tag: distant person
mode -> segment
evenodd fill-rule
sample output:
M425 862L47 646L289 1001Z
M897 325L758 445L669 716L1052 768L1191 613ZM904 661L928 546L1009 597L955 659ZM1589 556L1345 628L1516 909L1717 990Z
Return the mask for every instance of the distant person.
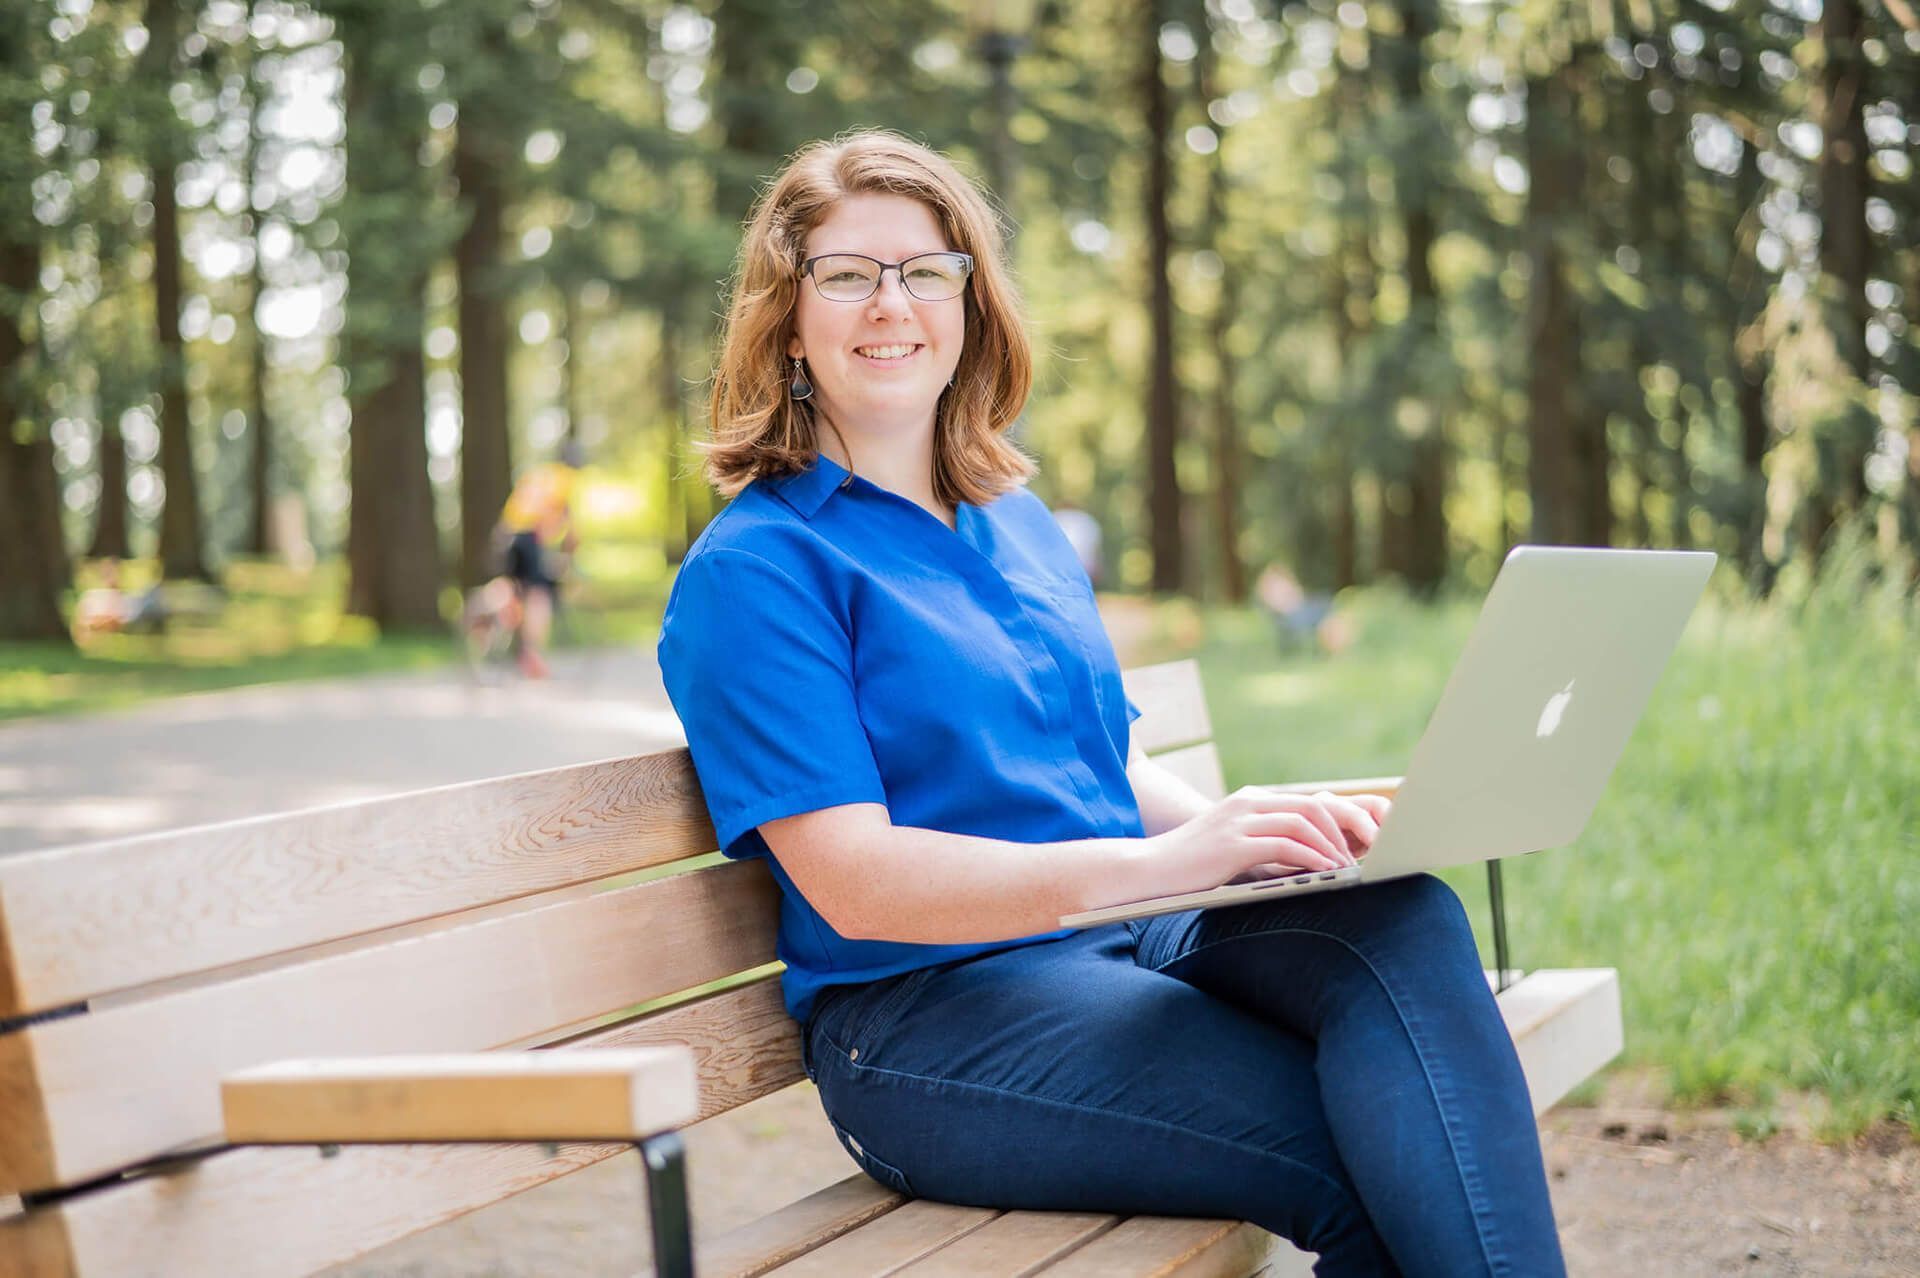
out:
M1309 594L1285 567L1275 562L1265 569L1256 582L1255 593L1258 602L1273 620L1282 647L1291 647L1297 640L1315 643L1330 654L1346 644L1347 629L1336 622L1332 597L1322 594Z
M556 460L529 469L521 475L503 508L498 531L505 541L505 574L516 586L522 602L517 663L523 675L540 680L550 673L543 654L551 629L563 557L571 555L578 544L571 505L584 455L579 445L571 439L562 445Z
M158 583L140 592L129 594L121 586L122 565L118 559L107 559L101 568L101 585L82 592L76 601L71 623L71 631L76 643L100 634L164 630L166 611Z
M1098 520L1091 514L1070 503L1063 503L1052 511L1054 518L1067 538L1089 579L1097 589L1102 585L1102 532Z

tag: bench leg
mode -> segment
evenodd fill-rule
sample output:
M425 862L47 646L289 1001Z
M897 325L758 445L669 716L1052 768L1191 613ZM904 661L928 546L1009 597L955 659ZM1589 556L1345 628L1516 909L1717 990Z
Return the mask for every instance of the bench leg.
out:
M637 1143L645 1173L656 1275L660 1278L693 1278L691 1230L687 1196L684 1143L678 1132L666 1132Z

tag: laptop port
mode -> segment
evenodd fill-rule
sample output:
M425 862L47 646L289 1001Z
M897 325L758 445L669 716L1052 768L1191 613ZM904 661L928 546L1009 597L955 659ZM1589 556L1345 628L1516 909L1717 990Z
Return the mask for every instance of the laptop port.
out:
M1336 873L1330 872L1326 872L1319 875L1319 879L1323 881L1327 881L1335 879L1337 877Z

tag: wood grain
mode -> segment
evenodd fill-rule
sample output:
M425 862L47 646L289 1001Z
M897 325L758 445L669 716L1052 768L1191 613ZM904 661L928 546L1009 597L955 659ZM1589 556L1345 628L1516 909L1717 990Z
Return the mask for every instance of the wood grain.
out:
M1132 727L1133 740L1150 753L1207 740L1212 736L1198 664L1191 659L1132 669L1122 673L1127 696L1144 712Z
M69 1270L31 1270L35 1278L173 1278L176 1274L228 1278L297 1278L355 1259L382 1245L631 1149L629 1144L562 1144L551 1156L542 1144L464 1145L374 1145L347 1147L329 1156L309 1146L255 1147L225 1153L36 1210L24 1222L45 1237L63 1236L72 1262ZM634 1211L642 1211L642 1176L634 1161Z
M857 1174L695 1248L698 1271L709 1278L755 1278L901 1206L907 1199L861 1174Z
M380 799L108 842L10 856L0 860L0 1017L76 1002L96 995L618 874L714 850L714 838L687 752L679 750L479 781Z
M389 1056L281 1061L238 1072L221 1081L225 1139L235 1144L292 1144L459 1141L634 1141L693 1122L697 1109L694 1059L684 1048L648 1048Z
M779 1278L864 1278L889 1274L988 1223L1002 1213L989 1209L914 1200L769 1272Z
M1118 1216L1053 1212L1008 1212L929 1255L897 1271L901 1278L974 1278L978 1275L1022 1275L1044 1271L1047 1265L1112 1228L1119 1222Z
M684 1045L693 1052L698 1080L698 1119L712 1117L801 1080L804 1076L800 1057L798 1029L785 1010L777 977L769 977L747 986L711 995L642 1019L611 1026L567 1041L555 1048L619 1049L660 1045Z
M1049 1278L1190 1278L1246 1278L1260 1269L1274 1243L1272 1236L1247 1223L1222 1220L1133 1217L1066 1256L1060 1262L1042 1271Z
M74 1262L67 1236L65 1221L56 1214L40 1211L34 1214L0 1219L0 1278L65 1278L74 1273Z
M19 1108L0 1113L0 1193L69 1184L213 1138L221 1131L217 1080L239 1069L293 1057L482 1050L506 1045L766 963L772 959L778 891L764 865L740 863L723 865L395 943L32 1027L7 1037L22 1043L27 1059L0 1058L16 1072L0 1079L0 1101L44 1114L48 1138L44 1145L20 1137Z

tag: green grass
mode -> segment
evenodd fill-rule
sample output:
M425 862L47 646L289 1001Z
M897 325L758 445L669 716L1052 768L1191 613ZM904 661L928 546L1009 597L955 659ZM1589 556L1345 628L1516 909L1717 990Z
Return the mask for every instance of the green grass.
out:
M1505 864L1511 961L1521 967L1612 965L1622 972L1627 1061L1663 1073L1675 1103L1734 1107L1743 1129L1759 1134L1778 1126L1781 1106L1812 1104L1816 1131L1845 1137L1886 1116L1920 1133L1920 798L1920 607L1899 587L1870 585L1857 564L1813 588L1786 582L1786 599L1763 607L1712 597L1700 607L1589 827L1574 847ZM1342 598L1359 637L1336 658L1278 655L1266 620L1253 612L1214 611L1161 623L1161 634L1200 631L1197 647L1229 784L1400 772L1472 624L1477 599L1423 608L1385 591ZM1445 874L1467 904L1492 967L1483 870L1472 866Z

